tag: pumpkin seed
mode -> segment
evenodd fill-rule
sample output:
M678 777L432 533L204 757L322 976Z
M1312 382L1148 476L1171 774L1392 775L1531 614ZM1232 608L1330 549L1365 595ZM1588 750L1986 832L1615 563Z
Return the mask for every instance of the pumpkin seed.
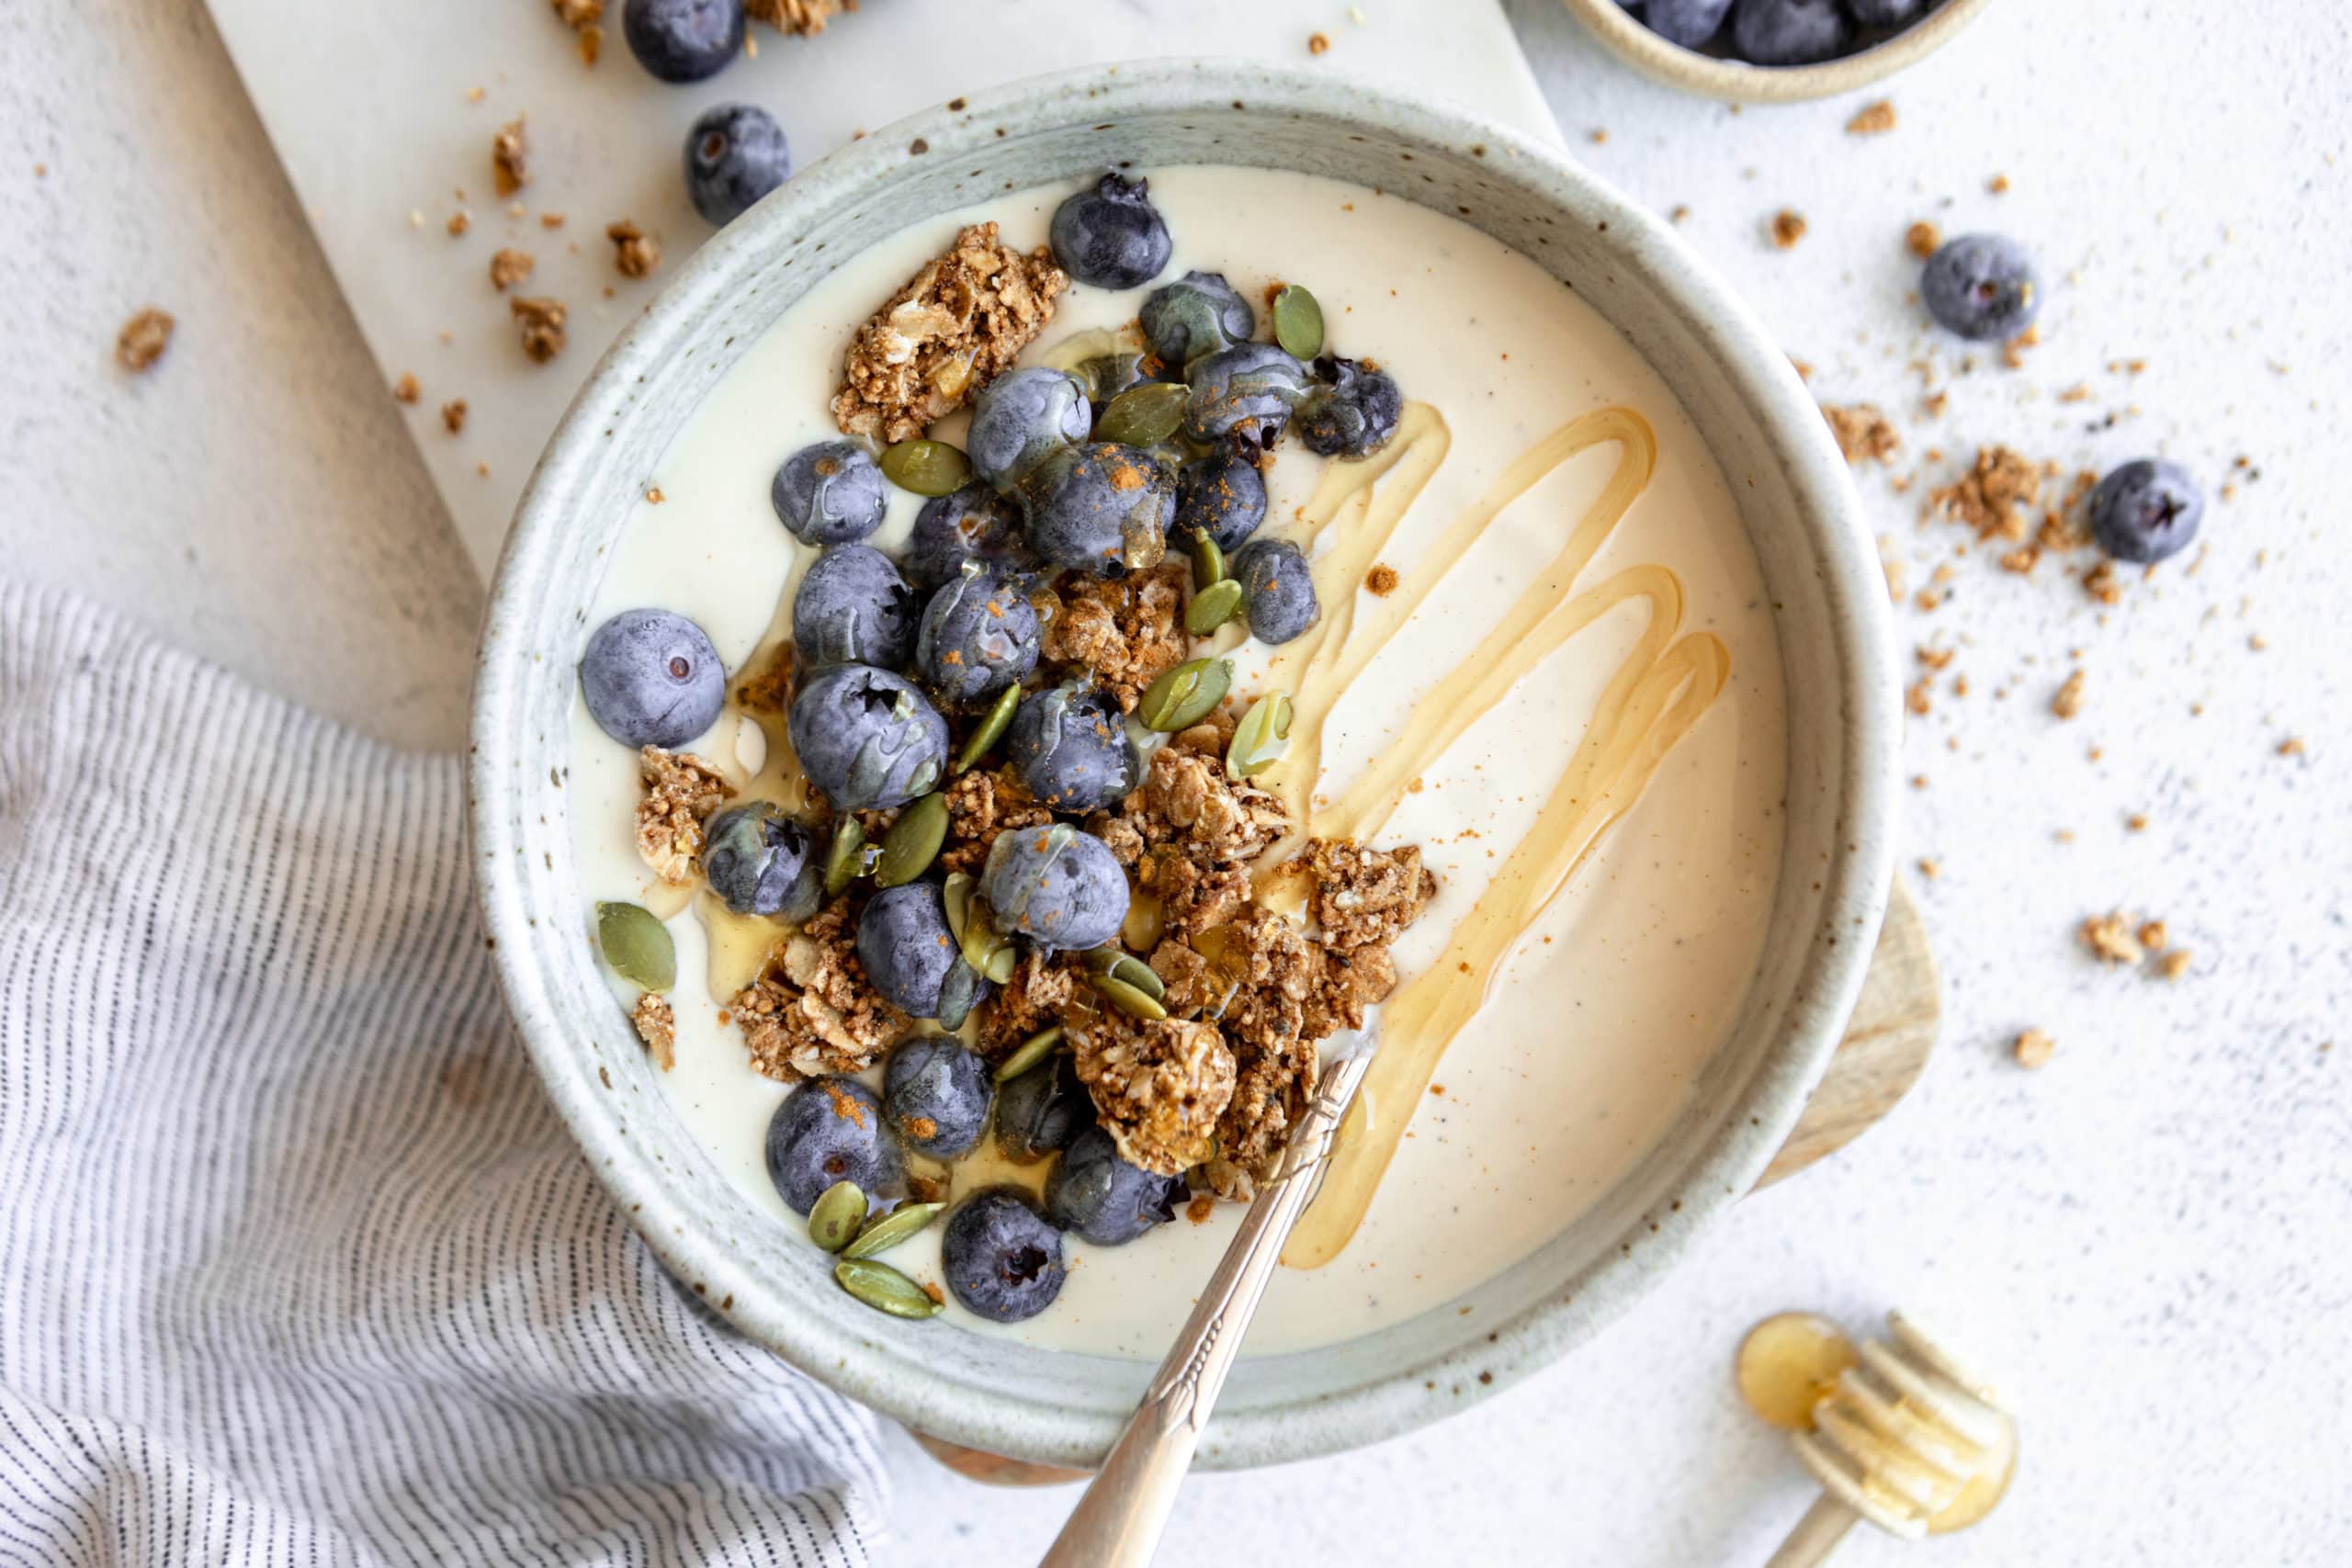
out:
M1276 342L1284 351L1299 361L1312 360L1322 352L1325 336L1324 320L1318 302L1307 288L1295 285L1286 285L1277 292L1271 307Z
M942 891L944 906L951 932L960 946L963 940L976 882L969 874L958 872L950 874L944 882Z
M935 498L948 495L969 481L971 469L965 452L948 444L926 439L915 439L894 444L884 451L878 462L886 477L900 488L926 497Z
M1111 400L1095 428L1095 440L1137 446L1149 446L1169 440L1179 429L1190 400L1190 389L1181 383L1148 382L1122 391Z
M865 840L864 829L856 818L845 814L838 823L828 852L824 871L824 889L828 898L839 896L865 870Z
M984 717L971 732L955 761L955 772L960 773L969 769L996 744L1008 728L1021 700L1021 689L1017 683L1008 686L998 696Z
M1011 978L1018 961L1017 950L1010 941L1000 938L999 944L992 952L988 964L981 972L993 984L1001 985L1007 983Z
M1037 1065L1060 1046L1067 1034L1063 1025L1056 1024L1033 1034L992 1071L994 1081L1001 1084L1020 1076Z
M1237 727L1227 754L1226 766L1229 777L1238 780L1252 778L1273 765L1286 751L1286 739L1293 719L1293 704L1287 694L1277 691L1260 697L1246 712Z
M885 834L879 862L874 874L876 887L895 887L916 880L934 862L944 842L948 822L948 809L944 795L933 793L923 795L905 807Z
M1180 664L1163 673L1146 690L1136 714L1149 730L1164 733L1182 731L1203 719L1223 700L1230 685L1232 665L1229 660L1195 659Z
M935 1017L941 1027L950 1032L960 1030L973 1007L980 998L981 983L979 976L958 954L942 983Z
M621 977L643 991L666 992L675 984L676 967L673 940L662 922L649 911L634 904L623 902L600 902L597 907L598 940L607 964Z
M888 1214L871 1219L846 1247L842 1257L854 1260L869 1259L906 1241L925 1228L945 1205L939 1202L902 1203Z
M855 1183L844 1180L827 1188L811 1208L808 1217L809 1235L817 1246L828 1252L840 1252L858 1234L865 1219L868 1205L865 1195Z
M1194 586L1196 592L1204 592L1227 577L1227 571L1225 554L1214 536L1204 529L1195 528L1193 552L1194 570Z
M1186 628L1195 637L1207 637L1231 619L1240 607L1244 589L1239 581L1227 578L1194 595L1186 613Z
M1086 951L1081 956L1081 963L1091 978L1107 976L1117 979L1158 1000L1164 998L1165 987L1159 976L1143 960L1114 947L1104 947Z
M1154 1021L1165 1020L1170 1016L1161 1002L1142 989L1118 977L1107 975L1089 976L1089 982L1095 992L1129 1017Z
M957 937L959 950L966 963L977 973L1000 985L1009 979L1018 956L1012 942L996 931L986 903L967 890L967 911ZM951 931L954 928L954 917L951 912Z
M845 1259L835 1266L835 1279L849 1294L873 1308L897 1317L918 1320L932 1317L944 1309L912 1279L886 1265L857 1259Z

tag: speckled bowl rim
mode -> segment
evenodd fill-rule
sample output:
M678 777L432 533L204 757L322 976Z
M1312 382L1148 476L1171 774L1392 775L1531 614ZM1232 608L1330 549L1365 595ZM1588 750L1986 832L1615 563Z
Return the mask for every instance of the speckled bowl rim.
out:
M554 606L584 604L582 582L555 580L560 544L615 427L630 417L634 390L673 354L712 347L677 335L803 221L865 198L913 154L963 160L996 144L990 127L1047 131L1154 116L1201 118L1231 110L1349 126L1387 144L1501 175L1551 223L1585 226L1590 242L1656 297L1668 321L1703 340L1699 363L1748 414L1761 458L1814 552L1806 589L1826 605L1826 624L1802 632L1834 671L1827 705L1838 739L1812 787L1830 792L1837 807L1813 872L1816 908L1792 951L1788 986L1767 991L1769 1025L1733 1111L1682 1139L1619 1239L1487 1325L1493 1332L1447 1349L1401 1349L1413 1337L1395 1334L1381 1348L1395 1363L1333 1391L1217 1412L1197 1461L1204 1469L1255 1466L1360 1447L1465 1408L1562 1358L1651 1288L1753 1184L1783 1141L1836 1046L1866 972L1892 878L1901 682L1882 570L1851 480L1815 403L1765 329L1674 233L1546 143L1454 106L1344 75L1227 61L1177 60L1092 68L969 95L853 143L812 166L702 248L605 355L564 417L525 490L489 601L476 682L468 784L481 896L497 973L528 1053L592 1169L659 1258L751 1337L827 1384L937 1438L1054 1465L1092 1463L1115 1436L1119 1416L969 1386L941 1350L883 1336L868 1310L842 1296L841 1314L785 1309L699 1213L676 1198L659 1147L643 1148L592 1048L560 1024L557 979L580 963L581 929L550 903L566 840L530 770L545 758L525 737L541 682L569 678L570 653L529 643ZM1351 1341L1312 1356L1346 1369L1371 1357Z
M1631 17L1616 0L1564 0L1566 6L1612 53L1657 81L1725 102L1765 104L1818 99L1861 88L1911 66L1948 42L1984 11L1991 0L1949 0L1927 17L1893 37L1854 54L1812 65L1768 67L1719 59L1671 43Z

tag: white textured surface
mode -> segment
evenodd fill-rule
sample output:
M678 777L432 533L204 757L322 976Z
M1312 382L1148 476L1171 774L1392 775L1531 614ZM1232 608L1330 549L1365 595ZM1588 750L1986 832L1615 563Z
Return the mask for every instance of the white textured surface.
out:
M1963 647L1912 737L1912 846L1944 868L1921 892L1948 981L1949 1032L1922 1086L1888 1122L1827 1165L1752 1201L1657 1295L1566 1366L1420 1435L1329 1462L1193 1483L1164 1560L1172 1568L1270 1559L1371 1565L1529 1559L1636 1566L1760 1561L1805 1501L1794 1460L1734 1404L1724 1370L1741 1330L1770 1309L1812 1304L1861 1325L1887 1304L1917 1303L2004 1370L2025 1406L2024 1472L2011 1498L1978 1532L1917 1549L1857 1537L1841 1563L2335 1562L2352 1536L2352 1489L2337 1460L2352 1370L2340 1326L2352 1302L2352 1123L2336 1040L2352 997L2346 745L2329 722L2352 696L2335 643L2350 579L2336 552L2348 333L2341 258L2352 249L2352 20L2331 0L2211 10L2146 0L1997 6L1953 47L1889 86L1902 126L1873 142L1842 134L1853 102L1733 115L1636 80L1593 48L1550 0L1509 0L1523 42L1577 152L1643 200L1693 208L1689 234L1758 304L1830 399L1875 398L1920 449L1997 440L2074 466L2165 450L2214 479L2242 453L2263 471L2208 515L2209 558L2196 577L2167 570L2101 620L2072 582L1960 560L1954 602L1909 627ZM17 0L0 34L0 197L14 236L0 277L17 300L0 423L10 566L99 592L190 644L383 734L447 744L456 737L476 591L208 24L188 0ZM2053 276L2045 337L2027 369L1958 377L1940 421L1919 415L1904 224L1918 216L2026 237ZM899 1473L906 1562L1031 1562L1069 1495L999 1493L954 1479L906 1447ZM2091 964L2071 936L2081 916L2119 904L2165 916L2197 965L2177 987ZM129 386L107 358L115 325L150 298L182 314L173 358ZM1873 476L1864 487L1922 581L1943 543ZM2030 1023L2058 1036L2057 1060L2030 1077L2007 1061L2007 1038ZM2089 675L2084 716L2061 725L2046 705L2076 647ZM1765 244L1762 225L1783 204L1813 225L1793 252ZM1347 37L1318 5L1280 25ZM1366 1L1375 30L1404 0Z

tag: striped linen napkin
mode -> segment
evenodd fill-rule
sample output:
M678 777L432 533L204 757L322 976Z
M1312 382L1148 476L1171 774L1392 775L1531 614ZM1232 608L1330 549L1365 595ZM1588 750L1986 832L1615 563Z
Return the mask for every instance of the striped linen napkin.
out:
M261 694L72 598L0 586L0 1560L80 1568L102 1563L865 1564L878 1546L887 1501L876 1420L727 1329L678 1289L611 1206L546 1102L503 1017L469 889L458 759L397 753Z

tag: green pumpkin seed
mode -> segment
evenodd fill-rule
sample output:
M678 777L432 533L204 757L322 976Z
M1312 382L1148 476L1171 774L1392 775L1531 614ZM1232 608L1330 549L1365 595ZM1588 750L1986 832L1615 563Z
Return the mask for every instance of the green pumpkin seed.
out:
M972 1008L979 998L980 988L979 976L959 955L942 982L935 1018L942 1028L952 1032L961 1029Z
M1025 1041L993 1071L994 1081L1001 1084L1008 1082L1036 1066L1061 1045L1066 1036L1064 1025L1056 1024L1037 1032Z
M942 890L943 901L951 933L960 945L964 938L976 882L969 874L958 872L950 874L944 882Z
M1012 942L996 930L986 903L966 890L967 908L960 931L955 931L955 915L950 912L951 929L957 937L959 951L967 964L977 973L1000 985L1009 979L1018 956Z
M660 920L643 908L627 902L600 902L597 907L598 940L607 964L623 979L647 992L666 992L675 984L676 965L673 940Z
M1284 351L1299 361L1311 360L1322 352L1325 337L1324 319L1318 302L1306 288L1295 285L1286 285L1278 291L1271 306L1275 339Z
M1252 778L1273 765L1286 751L1286 739L1292 724L1293 706L1289 694L1278 691L1261 697L1249 708L1237 727L1225 762L1229 776L1239 781Z
M809 1235L817 1246L828 1252L839 1252L857 1235L865 1219L868 1205L865 1194L854 1182L843 1180L827 1189L814 1203L808 1216Z
M1229 660L1195 659L1182 663L1159 676L1146 691L1136 713L1149 730L1174 734L1201 721L1223 700L1230 685L1232 665Z
M955 761L955 772L960 773L974 766L998 741L1008 728L1021 700L1021 688L1017 683L1007 687L995 700L987 714L970 734Z
M874 876L877 888L895 887L916 880L933 864L944 842L949 816L944 795L933 792L907 805L886 832Z
M865 869L865 840L863 827L854 817L845 815L839 820L828 852L824 871L824 890L828 897L839 897Z
M935 498L948 495L969 481L971 469L965 452L948 444L924 439L915 439L893 444L883 452L878 463L886 476L899 487L922 496Z
M873 1308L897 1317L920 1320L935 1315L944 1308L911 1279L887 1265L857 1259L845 1259L835 1266L835 1279L849 1294Z
M1091 978L1109 977L1116 979L1159 1001L1166 997L1164 981L1142 960L1114 946L1086 951L1081 956L1081 963Z
M1144 990L1114 976L1089 976L1089 984L1103 998L1130 1017L1154 1021L1165 1020L1170 1016L1161 1002Z
M1206 637L1228 622L1239 609L1243 595L1243 584L1228 577L1194 595L1187 611L1186 625L1189 633L1195 637Z
M1147 447L1170 439L1181 426L1190 398L1190 389L1180 383L1148 382L1124 390L1110 401L1095 429L1095 440Z
M888 1214L871 1219L843 1250L844 1258L854 1260L869 1259L906 1241L927 1227L945 1205L939 1202L903 1203Z
M1193 581L1196 592L1204 592L1226 579L1227 574L1225 554L1214 536L1205 530L1195 528L1193 553L1194 570Z

